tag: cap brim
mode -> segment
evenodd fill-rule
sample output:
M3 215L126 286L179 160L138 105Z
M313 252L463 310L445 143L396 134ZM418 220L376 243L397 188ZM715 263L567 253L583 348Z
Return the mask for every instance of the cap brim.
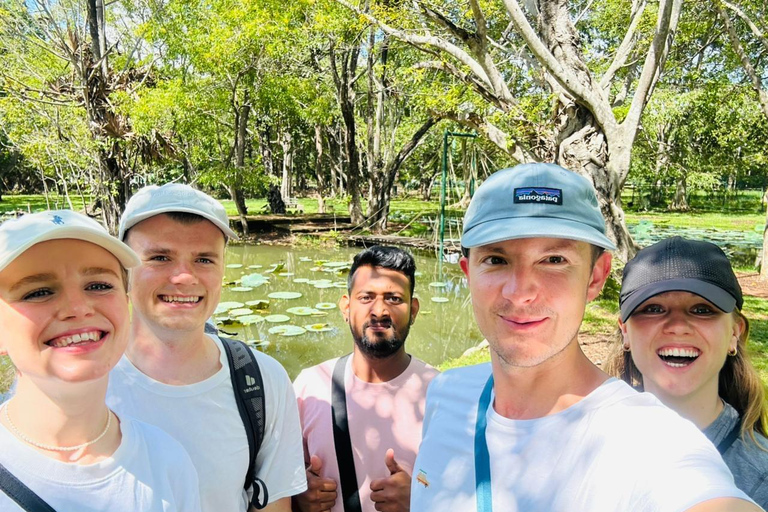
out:
M238 240L239 236L228 225L224 225L220 220L212 216L205 214L198 209L175 206L160 208L143 213L132 218L130 223L120 227L119 236L120 240L124 240L125 233L134 226L141 222L157 215L176 212L193 214L201 217L211 222L223 232L227 238Z
M18 257L34 245L47 241L65 239L70 239L86 241L103 248L115 256L124 268L132 268L140 265L140 260L134 251L124 243L104 232L82 226L68 226L45 232L29 240L0 262L0 272Z
M488 221L473 227L462 236L461 245L467 248L477 247L508 240L528 238L557 238L568 239L586 242L608 250L616 250L615 244L598 230L584 224L564 219L549 217L513 217Z
M679 291L690 292L703 298L711 303L724 312L731 313L736 307L736 298L726 291L716 285L696 279L675 279L661 281L649 284L636 290L621 302L620 309L621 321L625 322L642 303L655 296L666 292Z

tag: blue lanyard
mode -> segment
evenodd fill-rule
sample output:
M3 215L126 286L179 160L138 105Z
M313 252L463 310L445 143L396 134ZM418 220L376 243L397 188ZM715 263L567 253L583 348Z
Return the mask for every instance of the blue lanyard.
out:
M491 404L491 398L493 387L493 375L491 374L483 390L478 404L474 443L475 472L476 488L477 512L492 512L492 503L491 474L489 452L486 439L487 415L487 411Z

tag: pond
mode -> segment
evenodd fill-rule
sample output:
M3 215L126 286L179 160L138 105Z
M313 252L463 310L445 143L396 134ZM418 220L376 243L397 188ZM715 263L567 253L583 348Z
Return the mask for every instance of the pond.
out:
M353 342L348 326L344 321L336 303L346 291L346 281L350 262L361 248L343 248L234 245L227 248L225 281L219 310L215 316L221 323L218 327L240 339L260 344L259 349L273 356L283 364L292 379L304 368L352 351ZM415 296L420 299L421 309L406 342L406 351L433 365L462 354L465 350L478 344L483 338L475 324L465 277L456 263L444 263L442 280L439 275L436 258L416 254L417 268Z

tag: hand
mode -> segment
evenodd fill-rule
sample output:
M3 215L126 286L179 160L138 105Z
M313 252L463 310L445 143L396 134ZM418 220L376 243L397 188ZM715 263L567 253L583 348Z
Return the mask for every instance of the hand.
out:
M375 509L380 512L408 512L410 508L411 475L409 474L396 462L393 449L388 449L385 456L385 463L390 473L389 477L372 481L370 487L372 492L371 499L374 503Z
M310 456L310 464L306 471L306 475L308 487L306 491L293 497L294 510L302 512L330 512L334 505L337 497L337 484L333 479L323 478L320 475L322 467L322 460L316 455Z

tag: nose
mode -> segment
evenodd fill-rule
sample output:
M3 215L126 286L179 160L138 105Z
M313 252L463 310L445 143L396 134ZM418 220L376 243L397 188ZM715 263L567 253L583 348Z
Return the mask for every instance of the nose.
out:
M79 318L84 318L94 314L93 299L86 294L83 290L68 290L63 293L62 302L62 306L59 311L60 317L64 319Z
M663 327L664 332L668 334L679 335L690 334L692 330L690 319L686 312L676 308L669 311L664 320Z
M378 297L371 303L371 307L370 311L372 316L376 318L381 318L389 316L389 312L387 306L386 301L384 297Z
M517 267L510 263L508 271L501 277L504 281L502 285L502 296L508 301L515 305L526 305L531 303L537 298L539 286L535 278L528 269Z
M172 270L170 279L173 284L186 285L197 284L197 278L192 265L188 262L178 261Z

